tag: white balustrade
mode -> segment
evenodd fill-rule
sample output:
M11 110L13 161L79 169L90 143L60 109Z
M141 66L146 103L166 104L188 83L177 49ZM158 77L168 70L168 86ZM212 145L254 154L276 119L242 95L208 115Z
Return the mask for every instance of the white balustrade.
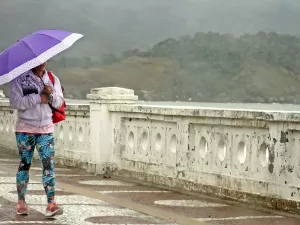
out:
M55 130L56 140L56 158L59 163L84 168L91 172L102 174L110 170L120 175L131 178L189 190L201 192L243 201L260 201L249 196L261 196L279 200L284 202L282 207L292 208L300 203L300 112L278 112L251 110L242 110L174 107L137 104L137 98L132 90L120 88L99 88L93 90L87 96L91 104L86 105L70 105L67 109L67 120L57 125ZM15 119L15 113L10 109L7 101L1 100L0 105L0 145L6 148L15 149L13 130ZM284 206L289 201L293 202L288 206ZM263 201L257 203L264 205Z
M56 160L62 164L70 166L74 166L78 167L87 168L89 160L90 148L91 144L90 137L90 118L89 105L67 105L66 115L67 115L66 120L62 122L57 124L55 129L56 151Z
M62 164L73 166L87 167L89 161L90 139L90 130L89 105L81 105L73 104L67 106L66 112L67 118L66 120L56 125L55 132L56 154L56 160ZM15 135L15 124L17 120L16 111L10 108L8 99L2 98L0 101L0 147L5 148L5 150L15 154L17 154L17 149ZM37 159L38 155L35 150L34 158Z
M10 152L13 153L14 151L17 152L16 148L15 133L15 128L16 116L16 112L10 108L10 105L8 99L3 98L6 96L2 95L3 99L0 99L0 146L1 146Z

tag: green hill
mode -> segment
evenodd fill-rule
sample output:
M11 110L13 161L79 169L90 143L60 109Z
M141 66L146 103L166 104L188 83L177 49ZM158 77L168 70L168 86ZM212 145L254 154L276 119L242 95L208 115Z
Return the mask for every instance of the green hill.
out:
M89 60L77 60L70 58L66 58L62 61L54 61L50 65L58 74L66 85L70 97L83 97L92 87L111 86L119 86L135 89L143 99L152 100L167 100L233 102L279 102L300 103L300 38L294 36L260 32L255 35L245 35L238 38L228 35L211 33L198 33L193 37L186 36L179 39L168 39L157 44L148 51L133 50L124 52L121 57L111 54L101 63ZM81 84L79 88L73 88L77 83ZM74 68L75 65L81 65L81 68Z
M60 78L66 89L66 96L70 98L84 98L91 88L109 86L117 86L134 89L142 99L151 100L207 101L218 102L267 102L300 103L300 38L294 36L260 32L255 35L245 35L237 38L229 35L208 32L210 33L197 33L194 37L187 36L177 39L168 39L160 42L147 51L140 51L136 49L124 52L121 57L113 54L106 55L102 61L96 61L89 58L68 58L64 57L50 62L49 66Z

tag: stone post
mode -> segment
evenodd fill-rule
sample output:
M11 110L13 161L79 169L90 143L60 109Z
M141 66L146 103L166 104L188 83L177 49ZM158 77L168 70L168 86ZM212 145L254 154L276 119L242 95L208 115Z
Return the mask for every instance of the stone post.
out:
M114 167L112 160L113 148L113 130L116 114L111 113L109 110L109 105L114 104L134 104L138 100L138 96L135 96L133 90L116 87L107 87L105 88L98 88L92 89L90 94L87 94L87 97L90 101L90 123L91 145L90 164L88 170L90 172L94 172L98 174L105 174L109 168Z
M2 100L6 98L3 91L1 89L0 91L0 100Z

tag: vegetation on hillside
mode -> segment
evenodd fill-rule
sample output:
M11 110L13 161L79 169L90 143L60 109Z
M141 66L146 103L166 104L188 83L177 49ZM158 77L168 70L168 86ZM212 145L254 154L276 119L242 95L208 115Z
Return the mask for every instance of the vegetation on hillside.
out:
M141 94L141 98L152 100L182 100L207 101L274 102L300 102L300 38L294 36L260 32L255 35L244 35L237 38L230 35L211 33L198 33L193 37L186 36L179 39L167 39L157 44L148 51L141 51L137 49L125 52L119 57L113 54L106 55L101 62L95 62L88 58L77 61L73 59L64 59L52 65L58 69L64 68L61 75L65 79L71 75L72 79L77 80L74 84L81 79L86 81L79 94L78 90L69 91L75 97L84 97L84 93L94 86L110 86L115 85L134 89ZM79 73L79 69L74 69L75 65L83 68Z
M67 97L76 98L84 98L91 88L109 86L119 86L134 89L141 99L152 100L206 101L223 102L269 102L300 103L300 38L295 36L261 32L254 35L245 35L238 37L234 37L229 34L210 33L197 33L194 37L186 36L176 39L168 39L160 42L147 51L141 51L137 49L126 51L121 55L109 54L104 56L102 60L97 61L89 57L79 58L70 58L64 57L58 60L50 62L49 66L60 78L65 87Z

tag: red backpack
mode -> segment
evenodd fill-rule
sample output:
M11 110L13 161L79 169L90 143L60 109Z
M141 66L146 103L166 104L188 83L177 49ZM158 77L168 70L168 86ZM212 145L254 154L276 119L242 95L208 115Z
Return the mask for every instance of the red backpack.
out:
M66 105L65 101L64 101L61 107L57 109L55 108L49 103L49 105L52 111L53 115L52 114L52 119L54 124L58 123L66 119L65 111ZM55 81L54 75L50 72L48 72L48 74L49 78L53 85L54 85L54 81ZM61 86L63 92L64 92L64 88Z

